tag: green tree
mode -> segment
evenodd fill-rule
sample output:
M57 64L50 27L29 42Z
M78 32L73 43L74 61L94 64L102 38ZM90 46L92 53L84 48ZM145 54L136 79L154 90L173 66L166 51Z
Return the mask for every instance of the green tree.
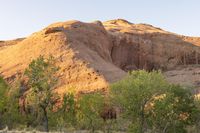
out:
M78 101L79 111L79 115L78 120L79 118L79 123L80 123L82 127L89 129L94 133L96 129L100 129L101 128L103 123L103 119L101 117L101 112L103 111L104 105L104 96L103 98L102 94L96 93L92 93L94 94L86 94L82 95Z
M8 126L9 129L18 128L20 128L26 125L26 121L25 118L20 111L19 99L20 97L20 92L18 84L18 82L14 82L13 84L8 86L2 78L1 79L0 83L1 85L0 90L3 91L3 89L1 88L3 85L4 90L6 87L6 89L1 97L1 102L3 102L5 103L0 105L2 105L1 115L1 119L3 126Z
M147 115L145 111L145 107L146 108L148 103L155 97L161 95L166 88L167 87L167 83L161 73L156 71L150 72L151 73L141 70L140 71L136 71L130 72L128 76L124 79L118 82L111 85L111 88L112 96L114 100L116 105L122 110L123 110L124 117L130 121L131 122L130 127L131 132L140 133L144 133L147 129L147 124L146 126L147 120Z
M76 104L75 97L73 92L70 92L66 93L63 97L62 102L62 106L58 109L54 115L50 117L50 124L55 127L57 127L55 128L61 132L65 131L64 130L64 128L74 128L76 125L77 120L76 119L77 110L76 109Z
M27 69L26 68L25 74L28 78L28 84L30 89L28 95L28 103L33 107L35 112L37 112L37 114L41 114L39 113L42 112L43 121L44 123L44 127L45 131L49 132L48 121L48 110L52 108L55 105L58 98L54 91L55 88L58 82L58 79L57 72L59 69L55 64L55 59L51 56L47 59L46 59L42 56L41 56L35 60L32 61Z
M7 100L8 100L6 95L8 91L8 86L2 77L0 77L0 129L3 125L3 116L6 110Z
M63 100L63 104L61 110L62 114L63 112L63 117L67 122L68 123L72 125L75 125L76 119L76 107L75 98L73 93L68 93L64 95Z
M9 129L20 128L24 128L26 125L26 116L21 113L23 112L20 112L20 108L19 99L20 97L19 88L17 88L11 87L10 91L9 92L7 100L6 111L4 115L4 121L6 125L7 125Z
M189 89L181 87L182 86L176 85L170 85L166 93L160 97L153 100L150 102L154 105L148 110L149 116L149 121L153 127L153 131L155 132L164 133L178 133L176 132L186 133L186 127L190 125L194 125L195 122L198 114L199 114L199 112L195 104L194 96Z

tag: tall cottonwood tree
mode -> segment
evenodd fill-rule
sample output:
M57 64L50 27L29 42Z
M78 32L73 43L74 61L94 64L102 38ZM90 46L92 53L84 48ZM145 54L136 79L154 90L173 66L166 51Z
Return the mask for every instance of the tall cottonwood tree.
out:
M141 70L140 71L136 71L132 72L124 79L116 83L111 86L113 100L117 106L123 110L124 117L128 119L131 122L130 127L131 132L139 133L143 133L146 132L147 127L146 126L147 118L145 110L147 105L153 98L162 94L165 89L167 85L165 80L161 73L159 72L154 71L149 73L145 71Z
M33 107L34 111L39 114L41 112L42 112L43 122L45 131L47 132L49 131L48 122L48 111L51 107L55 105L57 99L56 95L57 96L53 91L55 88L58 82L58 79L57 72L59 69L55 64L55 59L51 56L47 59L46 59L42 56L41 56L35 60L32 61L27 69L26 68L25 74L28 78L28 86L30 87L30 91L28 95L28 103Z

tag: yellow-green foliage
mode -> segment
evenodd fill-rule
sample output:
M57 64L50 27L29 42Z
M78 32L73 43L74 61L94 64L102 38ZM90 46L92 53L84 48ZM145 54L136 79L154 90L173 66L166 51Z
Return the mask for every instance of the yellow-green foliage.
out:
M2 77L0 77L0 112L2 112L4 110L7 98L6 94L8 91L8 87L5 81L4 81Z
M97 129L101 129L102 127L103 119L101 117L101 112L103 111L104 105L104 96L103 98L102 94L96 93L92 93L94 94L86 94L82 95L78 101L79 110L78 114L78 118L80 126L83 128L89 129L93 132Z
M143 70L138 71L134 71L129 74L126 78L116 83L111 86L112 90L112 96L116 104L119 108L123 110L124 117L131 122L130 127L130 132L140 133L144 133L148 130L152 130L154 132L175 133L179 132L184 133L186 130L186 126L187 126L193 123L194 124L196 113L197 115L197 109L195 105L193 96L191 91L180 86L170 84L166 81L161 72L154 71L152 72L147 72Z

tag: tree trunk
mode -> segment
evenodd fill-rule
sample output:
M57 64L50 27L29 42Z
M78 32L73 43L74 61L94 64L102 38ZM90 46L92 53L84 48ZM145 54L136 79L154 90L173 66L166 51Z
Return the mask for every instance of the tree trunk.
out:
M2 125L1 119L1 116L2 114L0 112L0 130L3 126Z
M144 113L142 111L141 115L140 126L140 133L144 133Z
M139 133L144 133L146 129L145 128L145 107L146 103L150 100L145 99L141 105L141 111L139 121L140 119L140 126Z
M49 132L48 122L48 118L46 108L43 108L44 118L44 128L45 132Z
M168 123L167 123L164 128L162 133L166 133L168 125Z
M142 105L140 119L140 130L139 128L140 132L139 130L140 133L144 133L144 118L145 120L144 115L144 109L145 105L146 104Z
M94 133L95 131L95 127L94 127L92 119L88 118L90 119L90 125L92 129L91 128L91 133Z

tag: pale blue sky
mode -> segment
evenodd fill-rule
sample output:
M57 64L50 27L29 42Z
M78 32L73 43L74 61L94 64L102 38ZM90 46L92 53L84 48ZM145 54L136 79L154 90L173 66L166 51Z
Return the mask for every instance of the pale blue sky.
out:
M38 31L52 23L60 21L65 21L73 19L80 20L86 22L97 20L103 21L112 19L121 18L126 19L134 23L147 23L164 29L170 31L175 32L181 34L193 36L200 36L200 0L0 0L0 40L13 39L15 38L27 36L34 32Z

